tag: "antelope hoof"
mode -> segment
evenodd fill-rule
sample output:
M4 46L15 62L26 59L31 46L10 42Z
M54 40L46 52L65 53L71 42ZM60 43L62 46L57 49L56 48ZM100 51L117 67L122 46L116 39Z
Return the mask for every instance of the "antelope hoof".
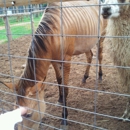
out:
M68 130L68 125L60 125L60 129L63 130Z
M102 81L102 77L99 77L99 81Z
M86 84L86 79L84 77L82 80L83 85L85 82Z
M82 83L86 83L86 80L89 76L84 75L83 80L82 78Z
M102 80L102 76L99 76L98 80L101 82Z
M102 72L99 72L99 78L98 79L100 83L102 80L102 76L103 76Z

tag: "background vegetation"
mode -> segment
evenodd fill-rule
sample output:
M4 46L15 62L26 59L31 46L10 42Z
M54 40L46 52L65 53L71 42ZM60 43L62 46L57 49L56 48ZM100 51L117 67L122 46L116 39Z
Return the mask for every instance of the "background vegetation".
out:
M31 24L31 20L29 16L24 16L23 16L21 21L21 19L17 19L17 17L9 17L9 21L12 35L13 39L15 39L20 37L24 35L30 34L32 33ZM2 44L6 42L7 42L6 30L5 29L5 24L2 18L0 18L0 44ZM40 14L36 16L33 18L34 24L34 29L35 27L35 30L38 25L42 15L42 13L40 13Z

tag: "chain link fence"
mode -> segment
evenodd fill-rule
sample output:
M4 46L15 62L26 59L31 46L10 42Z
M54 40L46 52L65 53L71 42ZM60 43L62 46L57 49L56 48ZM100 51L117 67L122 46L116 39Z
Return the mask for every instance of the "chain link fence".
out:
M101 0L97 3L93 2L89 4L82 1L78 2L72 2L68 3L60 2L60 4L50 4L44 12L45 14L49 12L47 16L43 15L42 21L35 31L33 24L32 13L30 13L31 33L24 33L24 36L14 40L8 39L8 42L4 44L0 44L0 82L1 80L0 89L0 114L14 109L12 107L21 105L29 107L28 108L32 115L25 116L23 117L25 121L15 128L19 130L31 129L37 130L31 127L35 124L39 125L38 129L51 130L93 130L127 130L130 128L129 119L125 122L121 121L123 113L126 108L126 104L128 96L126 87L125 89L120 81L120 79L117 68L125 69L129 69L130 67L118 66L114 65L108 53L109 52L106 47L108 43L103 42L103 52L101 52L103 59L101 64L99 63L100 47L100 38L119 38L118 36L102 36L101 33L102 20L93 13L90 8L98 8L97 14L101 15ZM99 81L99 75L100 67L102 67L103 72L103 76ZM7 89L8 84L5 83L13 83L13 90ZM87 20L90 22L83 21L86 16L93 17L93 19ZM92 26L97 23L95 30L96 36L94 33L90 34L93 30ZM37 113L38 120L33 119L32 114ZM93 43L88 43L86 40L93 42L92 39L96 39L97 42ZM30 126L26 125L26 121L33 122ZM45 102L46 106L46 111L41 107ZM86 76L88 76L86 82L81 81ZM17 84L19 91L15 90L15 84ZM83 46L83 42L91 45ZM10 35L20 35L22 34L13 33ZM34 93L32 93L32 89L35 85ZM128 36L121 36L120 38L125 38ZM86 26L89 31L84 30ZM70 76L66 77L66 72ZM51 17L50 13L54 13ZM0 35L5 35L2 32ZM89 46L89 49L84 48ZM71 50L75 51L72 54ZM7 36L11 34L6 33ZM61 104L57 103L58 100ZM56 18L60 16L60 19ZM77 23L73 22L77 20ZM29 91L33 94L29 94ZM69 71L69 66L70 68L70 74ZM67 49L63 49L67 47ZM42 82L42 84L38 85Z

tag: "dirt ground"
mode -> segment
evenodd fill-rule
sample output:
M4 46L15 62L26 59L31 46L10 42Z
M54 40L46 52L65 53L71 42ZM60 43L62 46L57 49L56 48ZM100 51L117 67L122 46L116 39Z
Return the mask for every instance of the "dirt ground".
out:
M85 111L80 111L68 109L69 114L68 119L78 122L82 122L82 124L75 123L70 121L68 122L69 130L92 130L93 128L84 124L93 125L94 123L94 119L96 119L96 126L99 127L110 130L130 130L130 123L117 120L109 117L99 116L94 116L86 111L95 112L95 101L96 103L96 112L101 114L118 117L121 117L124 111L126 106L127 98L115 95L102 93L96 93L89 91L81 89L70 88L68 97L67 102L67 106L78 109L84 110ZM71 69L69 80L69 86L75 86L73 87L92 89L94 90L97 85L97 89L105 92L122 93L126 93L126 88L123 88L120 81L117 70L115 68L103 67L103 80L101 83L97 83L96 78L96 66L91 66L90 72L90 76L87 80L86 84L81 83L83 75L85 70L85 65L77 64L72 64ZM20 77L23 71L22 65L25 63L26 58L8 57L4 56L0 56L0 81L9 82L12 80L5 75L14 75ZM13 40L9 46L6 44L0 44L0 54L5 54L5 55L9 54L17 56L26 56L29 45L31 40L31 36L25 36L15 40ZM12 105L7 102L12 102L16 99L9 94L10 90L5 87L4 85L0 84L0 113L3 110L12 110ZM45 101L53 103L57 103L58 97L58 86L48 85L47 83L45 91ZM61 107L56 106L47 104L46 113L50 114L54 116L61 117L61 113L62 111ZM55 118L45 115L42 121L46 124L59 128L60 126L60 119ZM55 75L52 66L50 66L46 80L47 82L56 83ZM86 58L84 54L72 57L72 61L79 62L86 62ZM108 65L113 65L105 50L104 49L103 58L103 64ZM96 46L93 50L94 54L93 63L96 63ZM54 130L51 128L46 126L42 126L42 129L47 130ZM10 48L10 52L8 52L8 48ZM14 80L16 81L19 79L15 78ZM12 69L10 71L10 65ZM11 59L11 62L8 60ZM96 96L96 101L95 99Z

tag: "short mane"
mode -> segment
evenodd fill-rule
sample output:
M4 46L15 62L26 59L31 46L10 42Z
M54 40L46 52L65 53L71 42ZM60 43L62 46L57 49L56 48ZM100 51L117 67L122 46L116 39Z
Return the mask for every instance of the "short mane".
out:
M18 85L19 87L18 94L21 95L25 96L25 91L28 86L32 87L33 86L35 85L35 82L28 80L35 80L35 73L36 69L35 68L37 65L38 60L33 60L33 58L40 58L41 56L40 54L43 52L47 52L47 44L49 44L49 41L47 39L47 34L53 34L54 31L52 30L57 30L57 26L56 25L58 21L57 17L55 17L55 15L60 16L58 15L59 11L59 8L50 8L47 6L45 10L41 20L38 26L34 36L33 37L30 47L28 51L28 58L27 60L25 69L21 77L23 79L20 79ZM55 7L55 4L54 5Z

